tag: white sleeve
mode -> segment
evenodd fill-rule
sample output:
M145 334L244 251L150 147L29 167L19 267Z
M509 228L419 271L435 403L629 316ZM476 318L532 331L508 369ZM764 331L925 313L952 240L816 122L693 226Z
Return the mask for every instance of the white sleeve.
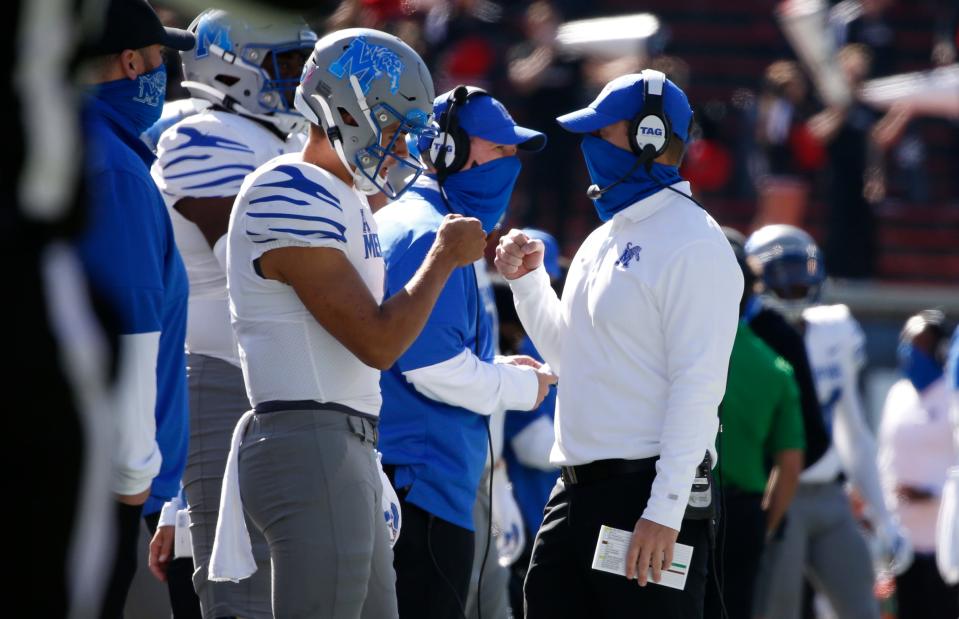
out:
M181 499L179 494L168 501L162 506L158 522L157 527L168 526L176 526L176 515L178 511L186 508L186 506Z
M335 191L324 186L328 181L321 176L310 172L302 166L290 163L279 165L259 176L254 184L244 191L242 198L243 210L236 218L236 225L242 225L246 236L255 245L251 256L254 260L270 250L287 246L308 247L330 247L346 252L346 217Z
M518 432L511 441L512 448L519 462L526 466L545 471L556 471L556 465L550 463L549 456L555 441L554 423L546 416L541 416Z
M525 330L535 346L555 374L559 375L561 371L560 362L561 341L565 325L562 313L562 304L550 284L548 276L544 268L540 267L522 277L509 281L517 313Z
M679 531L686 508L696 468L709 450L715 460L714 444L718 425L718 406L724 394L730 355L738 323L738 311L743 288L743 276L727 243L701 241L682 248L655 287L660 303L660 321L665 340L666 371L669 382L666 413L660 435L660 457L656 465L657 472L643 517Z
M156 373L160 332L120 335L119 352L120 365L114 396L117 432L115 438L113 492L123 495L138 494L149 488L162 463L162 457L156 439L156 424L155 411L157 390Z
M490 415L499 410L529 410L533 408L538 394L539 382L532 367L483 362L468 349L464 349L461 353L443 362L402 373L416 390L428 398L467 409L483 415Z
M833 435L838 454L845 470L869 507L873 523L878 526L891 527L892 520L885 503L877 465L877 447L875 438L866 424L858 388L858 374L864 359L863 347L864 337L857 322L850 316L845 322L840 345L844 347L842 396L836 406Z
M245 177L257 167L257 157L239 132L208 114L186 118L163 132L157 146L157 159L153 167L153 176L160 190L174 202L183 197L209 198L236 196Z

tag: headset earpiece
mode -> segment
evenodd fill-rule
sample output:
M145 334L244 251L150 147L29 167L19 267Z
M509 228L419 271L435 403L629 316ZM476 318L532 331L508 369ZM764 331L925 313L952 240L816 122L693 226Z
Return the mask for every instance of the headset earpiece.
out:
M671 140L671 127L669 121L664 112L663 97L664 97L665 75L659 71L647 69L642 72L644 84L644 104L640 114L633 119L630 125L628 135L630 146L634 154L643 159L644 163L649 164L656 158L665 153Z
M459 109L466 105L471 97L480 95L489 96L483 89L460 85L450 93L445 110L438 120L439 130L430 147L427 157L431 165L436 169L438 178L441 183L449 175L459 171L465 166L469 159L470 151L470 142L469 137L459 124L458 119Z

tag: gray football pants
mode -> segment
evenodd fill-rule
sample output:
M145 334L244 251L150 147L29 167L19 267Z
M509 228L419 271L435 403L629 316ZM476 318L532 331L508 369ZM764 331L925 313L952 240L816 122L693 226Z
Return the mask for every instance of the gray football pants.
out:
M381 506L382 488L375 457L375 421L333 410L292 410L255 414L240 445L238 465L241 495L246 513L268 541L272 563L273 609L276 619L390 619L398 616L392 554Z
M217 521L222 481L233 430L238 420L250 407L246 393L241 369L217 358L189 353L187 358L190 416L189 452L183 480L189 506L194 562L193 584L199 598L204 619L235 616L251 619L272 619L269 549L263 536L248 522L253 552L258 568L252 576L237 583L208 581L208 570Z
M767 544L757 583L757 614L766 619L798 619L800 615L803 577L807 575L815 589L825 595L841 619L879 619L879 605L873 593L874 573L868 547L854 519L848 499L841 485L837 483L800 484L795 497L787 512L785 526L781 539L775 539ZM736 551L727 547L726 552Z

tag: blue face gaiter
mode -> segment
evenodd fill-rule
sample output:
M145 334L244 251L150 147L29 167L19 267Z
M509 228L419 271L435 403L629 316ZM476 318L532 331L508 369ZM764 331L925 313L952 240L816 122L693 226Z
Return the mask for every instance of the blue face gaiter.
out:
M897 353L900 369L905 377L911 381L918 392L922 391L943 375L943 368L929 355L911 344L903 343L898 348Z
M521 169L521 163L516 155L498 159L449 175L442 184L443 189L452 209L457 213L479 219L485 232L490 233L502 217L508 206L513 189Z
M594 205L601 220L608 221L619 211L646 197L650 196L663 188L683 180L680 176L677 167L653 163L649 173L644 165L633 171L627 178L594 201ZM603 139L586 134L582 139L581 147L592 182L602 188L611 185L627 174L636 162L636 155L624 150Z
M149 128L160 118L165 100L166 80L166 66L162 64L156 68L139 76L134 80L124 78L96 85L93 95L106 103L127 121L129 129L137 136Z

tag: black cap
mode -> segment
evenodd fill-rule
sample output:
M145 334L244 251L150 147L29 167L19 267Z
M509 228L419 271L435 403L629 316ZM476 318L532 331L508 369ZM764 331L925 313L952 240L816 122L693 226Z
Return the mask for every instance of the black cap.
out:
M88 47L87 55L103 55L117 53L127 49L138 49L156 44L182 51L192 50L196 42L194 35L186 30L164 27L157 14L146 0L109 0L102 29Z

